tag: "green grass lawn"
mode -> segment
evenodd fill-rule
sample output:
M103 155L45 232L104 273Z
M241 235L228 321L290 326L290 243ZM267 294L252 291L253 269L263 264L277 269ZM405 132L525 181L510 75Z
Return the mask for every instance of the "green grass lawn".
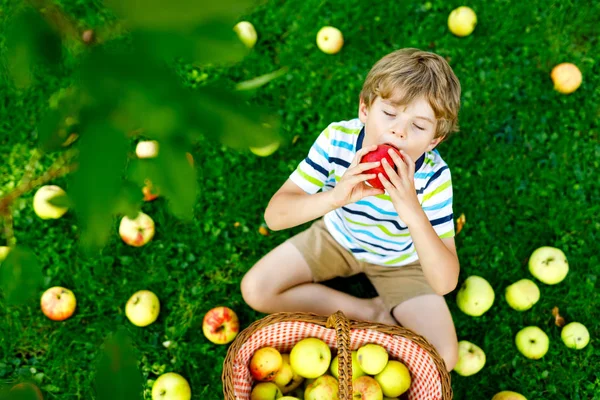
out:
M105 335L124 326L132 337L147 390L160 372L178 372L190 381L194 399L222 399L221 370L227 347L214 345L203 337L201 325L205 311L223 304L237 311L243 327L264 316L247 307L238 288L243 275L261 256L306 226L262 236L258 231L268 200L305 156L315 138L328 123L357 117L358 93L371 64L394 49L413 46L446 56L462 84L461 131L438 148L453 172L455 218L464 212L467 223L456 239L461 266L460 283L470 275L481 275L493 285L497 299L490 311L477 319L463 314L456 306L456 290L446 296L460 339L472 341L484 349L488 360L482 372L467 378L451 373L455 399L488 399L501 390L518 390L530 400L600 399L600 352L597 342L600 332L600 245L600 127L600 50L599 33L600 3L577 1L472 1L467 4L477 12L479 23L473 35L461 39L449 33L446 23L449 12L462 3L441 0L374 2L359 1L271 0L242 16L255 25L259 36L255 49L237 65L201 68L209 80L242 81L288 65L289 73L257 91L250 100L268 107L282 120L281 134L286 142L273 156L262 158L205 140L194 149L201 189L192 223L182 222L167 212L163 198L143 205L143 210L154 218L157 228L155 239L142 249L126 246L115 233L99 257L81 257L77 243L78 223L72 212L57 221L42 221L32 212L30 192L13 208L17 242L34 250L43 266L44 289L57 284L74 290L78 303L76 315L62 323L52 322L40 313L38 297L19 307L0 302L0 381L9 384L36 377L47 399L93 399L94 366ZM0 196L17 183L36 143L34 128L52 93L70 84L67 65L64 77L50 77L27 91L16 91L2 82L0 110ZM571 268L565 281L552 287L538 282L542 298L531 310L520 313L510 308L504 299L504 287L522 278L532 278L526 266L529 255L539 246L555 246L566 252ZM125 301L139 289L151 289L162 300L160 318L148 328L136 328L124 316ZM550 336L550 351L540 360L528 360L515 349L514 337L521 328L534 324ZM112 17L97 0L59 0L59 4L83 26L99 27ZM587 325L593 340L581 351L565 348L551 312L556 305L567 322L577 321ZM584 83L573 95L562 95L553 90L550 74L553 66L566 60L580 66ZM315 34L324 25L334 25L344 33L345 46L338 55L327 55L316 49ZM360 277L332 283L357 295L373 296L373 289ZM0 19L6 21L11 0L0 1ZM44 157L35 169L40 172L52 162ZM167 349L161 344L168 339L173 344ZM65 187L65 178L54 182Z

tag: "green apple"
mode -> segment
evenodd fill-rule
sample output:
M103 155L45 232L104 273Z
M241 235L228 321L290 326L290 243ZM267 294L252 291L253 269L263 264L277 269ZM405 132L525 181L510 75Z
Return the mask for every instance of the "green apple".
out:
M382 389L377 381L373 378L369 376L361 376L352 382L353 394L352 398L358 400L383 400L383 394Z
M361 368L358 359L357 351L352 351L351 353L352 363L351 361L352 375L352 381L357 378L366 374ZM330 367L330 371L333 376L337 379L339 379L338 373L339 373L338 369L339 369L338 359L339 355L333 359Z
M478 346L466 340L463 340L458 343L458 360L454 368L455 372L462 376L470 376L475 374L483 368L486 362L486 357L484 351Z
M334 27L326 26L321 28L317 34L316 42L319 49L327 54L334 54L340 51L343 46L344 42L343 36L341 31Z
M540 359L547 353L549 346L549 338L538 326L530 326L525 328L524 328L517 333L515 340L516 345L519 351L526 357L532 359Z
M67 195L64 190L58 186L54 185L46 185L39 188L36 192L33 199L33 205L34 211L41 219L57 219L63 216L68 211L68 207L59 207L50 203L50 200Z
M154 383L152 389L152 400L191 400L191 389L186 379L177 373L170 372L160 375Z
M527 400L524 396L516 392L510 391L503 391L493 395L495 396L491 399L494 400Z
M126 304L125 312L127 317L130 321L133 324L140 327L144 327L153 323L158 317L160 310L160 303L158 297L153 292L146 290L141 290L134 293L130 298Z
M297 374L291 367L289 354L282 354L282 358L283 364L281 370L277 374L273 382L277 384L280 388L283 394L287 394L293 391L300 386L304 379L304 378Z
M250 151L254 154L262 157L266 157L272 154L278 149L280 145L280 141L278 141L262 147L250 147Z
M290 353L290 363L294 371L299 375L305 378L316 378L321 376L328 370L331 360L331 350L325 342L317 338L306 338L295 344Z
M286 396L279 398L279 400L300 400L299 398L290 396Z
M456 301L460 310L466 314L472 316L480 316L490 309L495 299L495 293L488 281L481 277L473 275L469 277L464 281L457 294Z
M0 262L2 262L7 257L10 250L10 247L6 246L0 246Z
M338 399L338 395L339 385L337 379L329 375L324 375L315 379L311 384L306 387L304 398L306 400L311 400Z
M238 36L241 41L243 42L246 47L251 48L256 44L257 40L257 33L253 24L247 21L241 21L235 25L234 30Z
M466 6L462 6L455 9L449 14L448 21L448 26L451 32L455 35L461 37L467 36L473 32L477 23L477 17L474 11L470 8Z
M530 309L535 304L536 304L540 297L540 291L537 285L532 280L526 279L522 279L510 285L506 288L505 295L506 300L510 307L518 311L524 311Z
M575 349L583 349L589 343L590 337L589 331L587 329L583 324L576 322L571 322L563 327L561 334L561 338L567 347Z
M257 384L256 384L251 393L250 400L270 400L279 399L284 396L278 386L274 383L270 382L262 382Z
M545 284L552 285L559 283L565 278L569 270L569 267L567 259L565 255L560 249L547 246L536 249L531 255L529 261L529 271L533 276Z
M388 362L389 355L385 348L379 344L367 344L358 349L357 356L358 361L361 368L367 375L375 375L382 372Z
M390 360L384 369L378 374L374 378L379 384L385 396L392 397L397 397L399 396L408 390L411 384L411 376L409 370L403 363L396 360Z

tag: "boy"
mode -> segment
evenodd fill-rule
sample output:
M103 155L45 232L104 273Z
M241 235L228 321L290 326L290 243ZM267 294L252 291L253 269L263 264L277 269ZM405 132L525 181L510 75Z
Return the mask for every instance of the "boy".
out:
M244 299L252 308L267 313L284 311L310 312L327 316L341 309L349 318L401 325L422 335L436 347L450 372L457 360L457 338L452 318L443 296L456 288L459 272L459 264L454 241L451 176L448 167L434 148L451 133L456 131L460 101L460 83L447 62L438 55L416 49L400 49L380 59L368 74L360 94L359 118L330 124L315 141L308 155L271 199L265 212L265 221L271 230L286 229L317 219L310 228L281 244L256 263L243 278L241 288ZM361 299L317 283L339 276L349 276L364 272L380 295L372 299ZM381 162L389 178L378 175L386 191L365 184L376 175L364 173L380 163L359 163L362 157L376 148L378 144L389 144L401 151L402 158L390 150L397 172L386 161Z

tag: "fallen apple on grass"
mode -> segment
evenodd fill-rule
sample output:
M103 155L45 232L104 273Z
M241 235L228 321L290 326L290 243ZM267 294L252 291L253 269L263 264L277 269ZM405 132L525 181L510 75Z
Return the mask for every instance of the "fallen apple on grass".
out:
M259 147L251 147L249 148L252 153L256 155L261 157L265 157L269 156L275 152L279 147L281 142L277 141L265 146Z
M450 31L455 35L461 37L467 36L471 34L474 30L477 24L477 17L475 12L470 7L462 6L455 9L449 14L448 21L448 26Z
M142 159L153 158L157 157L159 150L159 143L153 139L148 141L141 141L137 143L136 148L136 154L138 158Z
M72 291L63 287L56 286L48 289L44 292L41 298L41 311L50 319L56 321L62 321L67 319L72 316L76 308L76 298Z
M537 303L540 297L540 291L537 285L532 280L526 279L522 279L508 286L505 291L505 298L510 307L518 311L524 311L530 309L533 305Z
M578 322L571 322L563 327L561 333L561 338L563 342L567 347L578 350L582 349L587 346L590 340L590 335L588 329L582 324Z
M322 51L327 54L334 54L339 52L343 46L344 42L343 36L341 31L334 27L329 26L325 26L320 29L317 34L316 41L318 48Z
M152 389L152 400L191 400L191 389L186 379L177 373L170 372L160 375L154 383Z
M10 399L19 400L32 400L34 399L39 400L43 400L43 396L41 391L38 386L32 383L28 382L23 382L13 386L10 390Z
M136 247L140 247L148 243L153 238L155 231L154 221L147 214L140 212L133 220L126 216L122 218L119 228L119 235L126 244Z
M486 362L486 357L484 351L478 346L471 342L464 340L458 342L458 360L453 370L461 376L470 376L475 374L483 368Z
M66 196L66 192L58 186L54 185L46 185L39 188L36 192L33 199L33 208L36 215L42 219L57 219L63 216L68 211L68 207L61 207L51 204L49 201L58 197Z
M578 89L582 82L582 74L578 67L571 63L561 63L554 67L551 73L551 78L553 82L555 90L563 94L568 94L572 93Z
M257 41L257 33L253 24L247 21L241 21L234 26L234 30L240 39L244 44L248 48L253 48Z
M367 180L366 183L373 187L384 190L384 186L379 179L379 173L381 173L385 178L389 180L387 173L381 163L383 159L386 159L390 166L391 166L397 171L395 164L388 150L393 150L402 158L400 152L393 146L386 144L381 144L374 150L364 155L360 161L360 163L380 162L380 165L376 167L363 172L365 174L376 174L375 178Z
M493 395L495 396L491 399L494 400L527 400L524 396L519 393L511 391L503 391Z
M331 360L331 350L325 342L317 338L305 338L295 344L290 353L290 363L294 371L299 375L305 378L316 378L324 374L329 368Z
M467 278L461 286L457 294L456 301L460 310L466 314L472 316L480 316L490 309L493 304L495 297L494 291L488 281L481 277L473 275Z
M221 305L220 307L216 307L208 311L203 318L203 332L206 338L213 343L218 344L227 344L234 340L240 329L239 320L237 314L230 308Z
M160 312L160 303L158 297L153 292L146 290L140 290L132 295L126 304L125 312L127 317L132 324L140 327L144 327L149 325L156 321Z
M251 358L249 366L251 374L255 380L263 382L272 382L283 365L283 359L279 351L272 347L263 347L256 351Z
M531 326L524 328L517 333L515 340L516 345L519 351L526 357L530 359L540 359L546 354L549 348L549 339L545 332L536 326Z
M536 278L545 284L552 285L560 283L566 276L569 270L569 266L567 258L564 253L560 249L548 246L537 248L530 256L528 264L530 273Z
M10 247L6 246L0 246L0 262L1 262L6 259L10 250Z

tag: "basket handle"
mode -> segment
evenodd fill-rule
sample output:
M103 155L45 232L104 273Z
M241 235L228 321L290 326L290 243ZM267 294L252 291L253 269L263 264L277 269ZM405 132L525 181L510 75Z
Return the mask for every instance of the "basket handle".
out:
M328 317L326 324L326 328L334 328L336 332L337 345L338 351L338 360L339 400L352 400L353 395L352 382L352 360L350 346L350 327L349 321L341 311L338 311Z

